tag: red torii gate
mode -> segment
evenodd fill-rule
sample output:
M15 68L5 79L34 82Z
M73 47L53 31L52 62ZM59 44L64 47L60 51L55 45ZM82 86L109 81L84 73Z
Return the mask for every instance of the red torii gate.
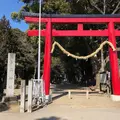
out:
M51 53L51 48L52 36L107 36L110 43L111 42L114 46L116 49L116 36L120 36L120 30L115 29L115 23L120 23L120 15L116 14L118 15L46 15L46 14L41 16L41 22L46 24L46 29L41 30L41 36L44 36L45 38L45 43L44 66L43 79L45 83L45 93L47 97L49 96L50 82L50 75ZM117 51L113 51L110 47L109 52L110 62L111 68L112 80L113 96L115 100L120 100L120 79L119 72L118 68ZM61 23L74 24L72 23L77 24L77 30L57 30L52 27L53 23L57 23L57 24ZM105 24L109 27L107 29L103 30L84 30L83 27L84 24ZM38 23L39 21L39 14L34 13L29 15L29 13L25 13L27 14L24 14L25 18L25 21L29 23ZM28 30L28 36L37 36L39 35L39 31L37 30Z

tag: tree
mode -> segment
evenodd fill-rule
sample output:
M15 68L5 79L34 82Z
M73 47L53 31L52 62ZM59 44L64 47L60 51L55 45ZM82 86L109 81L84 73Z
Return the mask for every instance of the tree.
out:
M6 54L5 56L4 50L7 48L5 46L7 42L11 37L11 30L10 32L11 28L9 22L6 18L4 15L0 20L0 44L1 42L0 47L0 101L3 95L3 90L4 76L6 72L5 71L6 67L6 63L7 63L5 59L6 59Z
M16 69L16 76L26 80L28 80L32 78L33 78L35 63L35 61L34 50L32 46L27 39L27 37L24 32L22 32L18 29L12 29L12 40L9 42L13 42L10 44L12 44L9 49L13 52L16 53L16 64L17 62Z

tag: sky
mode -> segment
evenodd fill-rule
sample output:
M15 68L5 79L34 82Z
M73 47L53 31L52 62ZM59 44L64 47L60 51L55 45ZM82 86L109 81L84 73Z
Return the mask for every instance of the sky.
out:
M26 24L24 20L19 23L12 20L11 17L11 13L14 12L18 12L20 9L24 4L21 2L18 1L20 0L0 0L0 17L1 19L4 14L8 20L9 20L12 27L13 28L18 28L23 31L26 31L28 28L28 24Z

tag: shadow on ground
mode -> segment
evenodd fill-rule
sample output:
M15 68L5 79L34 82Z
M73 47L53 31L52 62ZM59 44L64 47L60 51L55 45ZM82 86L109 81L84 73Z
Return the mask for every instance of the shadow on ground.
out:
M66 120L68 119L63 119L58 117L52 116L48 118L44 118L34 119L37 120Z
M0 103L0 112L6 111L10 108L9 107L6 103Z
M54 84L53 83L51 88L55 91L63 91L69 89L82 89L84 88L80 86L75 84L71 84L65 83L67 84L55 84L57 85Z
M67 92L64 92L56 96L52 97L52 99L53 101L62 97L68 94Z

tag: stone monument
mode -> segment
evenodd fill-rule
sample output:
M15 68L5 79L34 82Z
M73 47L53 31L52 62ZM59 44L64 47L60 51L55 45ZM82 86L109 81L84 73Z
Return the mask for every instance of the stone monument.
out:
M10 96L8 97L14 96L14 88L15 74L15 53L8 53L8 57L7 70L7 87L6 96Z

